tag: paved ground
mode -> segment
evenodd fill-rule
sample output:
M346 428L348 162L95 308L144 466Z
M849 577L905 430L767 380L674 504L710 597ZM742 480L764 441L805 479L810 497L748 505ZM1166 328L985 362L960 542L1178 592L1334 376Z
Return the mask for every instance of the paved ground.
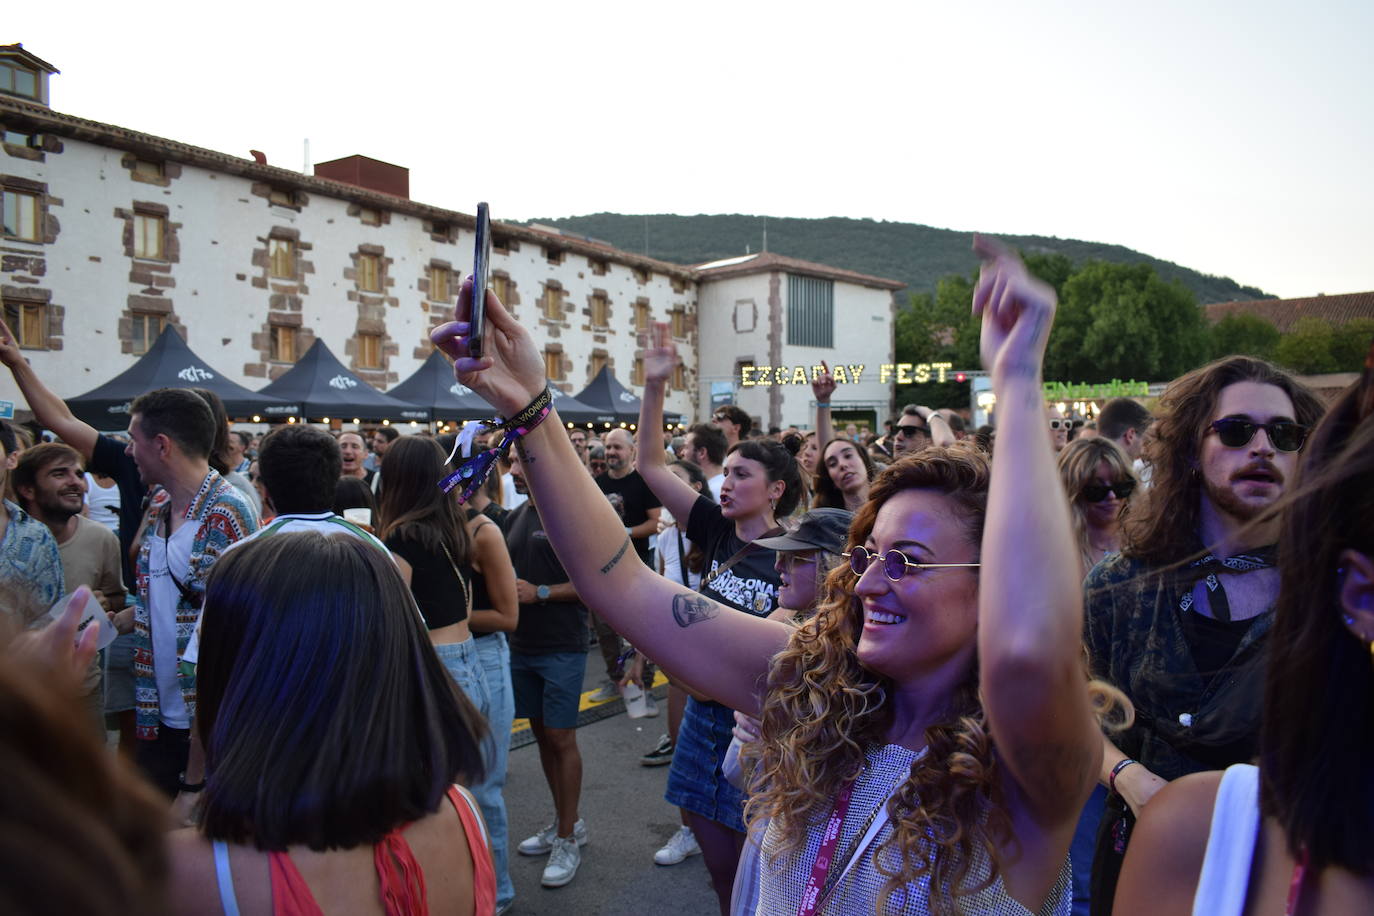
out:
M662 800L668 767L643 767L638 760L666 730L666 706L659 686L661 716L634 720L623 714L619 700L583 714L585 718L615 710L615 714L579 727L578 740L585 768L580 809L590 834L578 875L570 885L550 891L539 884L545 857L524 857L514 852L517 843L552 821L552 804L534 743L522 744L518 728L509 764L506 794L511 830L511 874L518 894L513 914L561 916L625 916L693 914L708 916L719 911L700 855L670 868L655 865L651 856L679 827L677 810ZM589 655L584 691L598 688L605 668L595 647Z

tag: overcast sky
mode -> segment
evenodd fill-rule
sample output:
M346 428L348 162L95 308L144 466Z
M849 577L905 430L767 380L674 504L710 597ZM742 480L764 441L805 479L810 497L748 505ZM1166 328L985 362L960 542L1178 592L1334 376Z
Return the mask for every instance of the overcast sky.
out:
M63 71L51 81L54 109L242 156L261 149L273 164L301 169L307 137L313 162L359 153L410 167L412 198L465 212L485 198L499 220L602 212L866 217L996 233L1033 233L1116 243L1288 297L1374 290L1374 4L1364 0L1163 2L787 3L506 2L447 7L404 0L362 3L178 4L153 10L79 0L60 4L10 4L0 25L0 43L19 42Z

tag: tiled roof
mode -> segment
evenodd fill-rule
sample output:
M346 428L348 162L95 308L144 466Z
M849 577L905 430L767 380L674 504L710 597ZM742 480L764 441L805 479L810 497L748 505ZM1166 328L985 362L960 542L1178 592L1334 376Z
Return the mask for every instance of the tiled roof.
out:
M703 281L774 271L779 271L841 281L878 289L895 290L905 288L906 284L899 281L876 277L826 265L790 257L771 252L763 252L758 254L733 258L697 265L695 269Z
M1229 315L1240 313L1253 314L1270 322L1281 332L1288 332L1294 323L1305 317L1317 317L1339 327L1354 318L1374 318L1374 291L1293 299L1274 299L1210 304L1205 306L1207 319L1214 324Z
M29 64L53 74L61 73L54 66L23 48L22 42L8 45L0 45L0 55L19 57Z
M315 176L163 138L54 111L42 105L0 95L0 119L11 129L27 126L39 131L118 149L153 158L162 158L271 184L283 188L295 188L372 207L470 228L476 226L474 216ZM692 268L585 241L575 236L556 236L514 224L492 222L498 236L544 245L557 244L560 248L588 256L605 259L689 281L697 279Z

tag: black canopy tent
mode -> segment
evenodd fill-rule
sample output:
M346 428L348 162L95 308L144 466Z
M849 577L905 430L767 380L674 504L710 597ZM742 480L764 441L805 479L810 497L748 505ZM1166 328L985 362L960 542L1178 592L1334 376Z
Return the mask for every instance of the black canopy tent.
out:
M428 412L428 419L440 421L486 419L496 416L498 412L475 392L456 381L452 364L437 348L410 377L394 386L386 393L390 396L411 403Z
M292 368L259 392L280 399L287 406L283 409L266 409L263 414L276 420L295 415L310 420L321 418L356 418L361 420L394 419L427 421L430 417L427 409L382 393L356 376L339 361L321 339L317 340Z
M272 411L296 412L296 408L268 394L252 391L229 380L195 354L170 324L165 328L145 354L131 367L99 387L66 401L73 415L99 430L125 429L128 425L130 403L143 393L162 388L205 388L219 396L230 418L247 418L271 415Z
M603 367L584 390L577 394L577 400L609 417L613 426L622 423L637 424L642 400L620 383L608 367ZM681 422L681 415L665 411L663 419L665 424L675 425Z
M553 396L553 405L564 423L597 428L608 428L619 421L612 412L598 409L584 403L580 399L559 390L556 386L550 385L550 389Z

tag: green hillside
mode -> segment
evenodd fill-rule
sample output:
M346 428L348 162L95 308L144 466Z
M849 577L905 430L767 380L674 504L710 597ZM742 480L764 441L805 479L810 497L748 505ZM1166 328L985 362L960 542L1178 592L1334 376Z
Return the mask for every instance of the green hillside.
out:
M844 218L807 219L767 217L766 222L769 251L905 282L910 291L934 291L939 278L949 274L970 274L978 265L970 249L972 233L930 227L916 224ZM529 221L554 226L566 232L602 240L625 250L676 263L693 264L760 251L765 223L764 217L741 215L629 215L601 213L583 216ZM1271 297L1259 289L1242 286L1229 278L1208 275L1116 245L1040 236L1002 236L1025 253L1060 253L1079 263L1093 259L1118 263L1148 262L1167 281L1180 280L1202 304Z

